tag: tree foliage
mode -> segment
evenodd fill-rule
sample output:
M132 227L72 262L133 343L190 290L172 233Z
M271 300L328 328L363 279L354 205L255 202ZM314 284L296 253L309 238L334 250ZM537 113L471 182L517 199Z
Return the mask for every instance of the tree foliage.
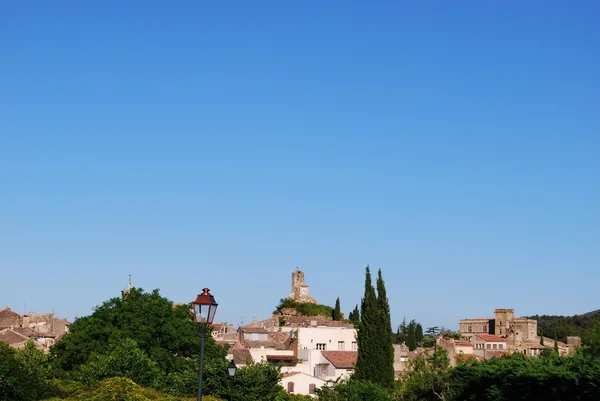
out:
M349 321L354 324L355 327L357 328L360 322L360 312L358 306L359 305L356 305L353 311L350 312L348 316Z
M589 335L600 322L600 310L585 314L570 316L538 315L527 317L538 321L538 335L553 338L556 336L559 341L566 342L568 336L578 336L585 340Z
M32 342L29 342L23 350L16 350L10 347L7 343L0 341L0 401L36 401L49 394L51 390L46 382L49 374L49 366L47 362L46 357L42 352L36 349Z
M408 372L398 383L398 388L403 400L410 401L424 401L445 400L449 389L448 376L450 369L449 359L446 351L442 347L435 346L433 351L409 361L407 368Z
M377 295L373 286L369 266L366 266L365 291L361 303L360 320L357 333L358 356L354 374L355 380L370 381L386 388L393 388L394 375L393 360L394 356L393 343L393 335L391 324L389 306L384 282L379 269L377 284Z
M292 299L288 298L280 299L280 302L274 311L275 314L281 314L284 308L290 308L295 309L298 314L308 316L321 316L332 317L334 312L333 308L329 306L320 304L298 302Z
M193 316L189 305L176 306L169 300L160 296L158 289L150 293L134 288L120 298L112 298L96 308L91 315L76 319L65 336L51 350L52 360L56 368L64 372L67 376L91 385L105 378L118 376L130 378L140 384L160 388L172 394L183 395L193 395L197 386L198 363L200 352L200 330L193 320ZM224 348L216 345L211 335L207 335L205 350L205 382L220 385L206 388L214 395L228 394L227 373L224 364L226 352ZM192 375L196 384L192 387Z
M567 400L594 401L600 399L600 360L578 352L574 357L561 357L555 354L551 357L545 358L534 358L516 354L500 358L494 358L481 362L472 362L461 365L451 371L449 377L449 381L453 400L491 401L526 401L530 400L563 401Z
M279 368L266 362L252 364L239 368L234 379L234 399L237 401L253 401L258 400L271 401L275 401L278 396L284 389L278 384L281 377Z
M332 320L336 321L340 321L341 319L341 310L339 296L336 300L334 310L333 308L332 315Z
M316 390L319 401L392 401L392 397L386 390L372 382L353 379L343 379L333 382L331 382Z
M379 315L379 334L378 343L379 347L380 371L378 383L387 388L393 388L395 376L394 365L394 347L393 349L394 335L392 329L389 302L384 281L382 275L381 269L379 269L376 285L377 289L377 300Z

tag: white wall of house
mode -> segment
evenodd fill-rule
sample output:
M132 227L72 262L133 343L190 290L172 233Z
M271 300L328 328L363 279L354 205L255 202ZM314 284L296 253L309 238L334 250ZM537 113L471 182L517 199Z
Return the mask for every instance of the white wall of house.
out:
M312 350L338 350L351 351L355 350L356 345L356 329L348 327L304 327L298 329L298 342L299 350L305 349Z
M253 361L257 362L266 361L267 359L267 355L274 355L293 356L293 350L278 350L274 348L268 347L249 348L250 353L253 359Z
M283 377L280 383L283 387L285 391L291 390L289 383L293 383L293 389L292 394L314 395L314 392L311 392L311 383L315 389L322 387L325 383L325 381L307 374L303 373L298 373L291 376Z

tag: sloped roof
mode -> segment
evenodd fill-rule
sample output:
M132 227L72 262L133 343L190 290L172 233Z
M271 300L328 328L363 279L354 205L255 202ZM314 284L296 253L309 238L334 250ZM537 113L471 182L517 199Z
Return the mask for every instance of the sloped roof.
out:
M353 369L357 361L358 351L321 351L322 355L333 364L334 367L338 369Z
M28 337L30 338L34 337L45 338L55 338L58 336L52 333L43 333L32 328L26 327L17 327L13 329L13 330L18 333Z
M508 355L507 351L490 350L486 350L486 355L490 357L493 357L498 358L503 356Z
M234 362L238 365L242 365L249 364L254 362L251 354L249 349L245 348L241 344L237 343L231 347L227 352L232 355Z
M483 334L478 334L475 336L487 342L502 342L506 343L508 341L504 338L502 338L495 335Z
M244 333L255 333L264 334L268 333L268 330L264 329L266 328L251 326L244 326L239 329Z
M473 347L473 344L467 341L460 340L456 340L458 341L455 341L455 345L460 346Z
M0 341L4 341L10 345L18 344L19 343L28 342L30 339L26 336L19 333L14 330L8 328L6 329L0 330Z

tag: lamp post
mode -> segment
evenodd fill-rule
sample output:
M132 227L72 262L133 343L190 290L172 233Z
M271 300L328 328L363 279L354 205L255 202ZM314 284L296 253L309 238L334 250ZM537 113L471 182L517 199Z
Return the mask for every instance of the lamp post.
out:
M199 367L199 372L197 400L202 401L202 383L203 375L204 357L205 339L208 326L212 324L215 316L218 305L208 288L204 288L202 293L198 295L192 303L194 312L195 322L199 325L201 334L201 349Z
M233 359L232 359L229 364L227 370L228 368L228 373L231 379L230 386L230 401L233 401L233 389L234 379L237 369L237 367Z

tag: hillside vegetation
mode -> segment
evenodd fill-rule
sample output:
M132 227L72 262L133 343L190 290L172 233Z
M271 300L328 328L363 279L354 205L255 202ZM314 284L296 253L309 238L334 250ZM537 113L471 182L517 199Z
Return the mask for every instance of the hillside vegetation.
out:
M273 313L282 314L283 309L288 308L295 309L297 313L301 315L312 316L325 316L331 318L333 314L333 308L329 306L320 304L306 303L298 302L288 298L280 299L280 302Z
M595 311L580 315L569 316L541 315L529 316L528 318L538 320L538 334L551 338L556 338L560 341L565 342L568 336L579 336L585 341L591 334L593 330L600 322L600 310Z

